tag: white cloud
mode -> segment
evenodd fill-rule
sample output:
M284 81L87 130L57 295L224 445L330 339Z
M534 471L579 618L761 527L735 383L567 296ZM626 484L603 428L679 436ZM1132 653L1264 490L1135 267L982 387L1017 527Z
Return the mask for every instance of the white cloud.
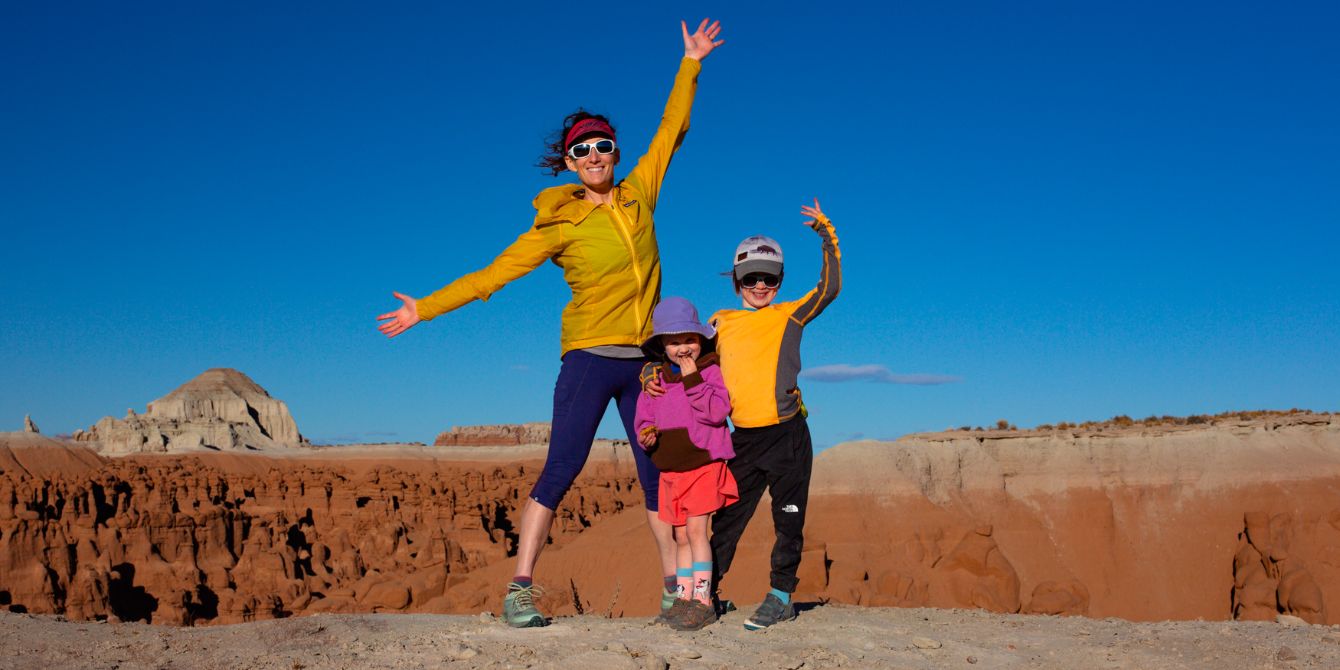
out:
M875 364L858 365L844 364L834 364L809 368L800 372L800 377L814 381L839 383L844 382L865 381L890 384L915 385L939 385L959 382L963 379L957 376L915 373L894 373L884 366Z

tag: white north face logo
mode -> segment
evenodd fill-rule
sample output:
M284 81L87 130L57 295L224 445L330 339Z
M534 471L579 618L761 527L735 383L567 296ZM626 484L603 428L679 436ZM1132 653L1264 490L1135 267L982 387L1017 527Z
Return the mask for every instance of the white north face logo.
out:
M798 513L799 511L797 506L793 504L783 506L782 511L790 513Z

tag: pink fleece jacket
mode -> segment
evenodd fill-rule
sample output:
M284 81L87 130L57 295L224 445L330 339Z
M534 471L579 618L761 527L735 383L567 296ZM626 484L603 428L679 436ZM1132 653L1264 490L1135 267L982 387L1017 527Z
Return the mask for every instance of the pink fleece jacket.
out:
M668 366L662 367L662 383L665 393L660 397L653 398L644 391L639 395L634 426L639 433L647 426L655 426L659 431L661 444L686 438L693 447L707 451L713 461L729 459L735 456L726 421L731 409L728 393L715 354L710 354L699 359L700 371L682 377L670 372Z

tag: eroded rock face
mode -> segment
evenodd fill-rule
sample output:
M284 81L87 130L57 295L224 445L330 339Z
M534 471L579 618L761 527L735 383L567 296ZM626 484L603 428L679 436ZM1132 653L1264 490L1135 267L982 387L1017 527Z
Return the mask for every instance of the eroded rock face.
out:
M1304 418L1117 435L913 436L898 441L842 444L816 457L797 600L869 605L956 607L1145 620L1296 617L1336 624L1340 570L1340 417L1315 415ZM473 450L417 449L417 462L388 447L359 464L349 459L218 453L104 459L86 450L0 450L0 605L46 611L63 607L68 617L136 618L151 611L153 621L222 622L325 611L496 612L511 572L516 516L542 463L543 448L519 447L473 457ZM553 545L545 550L536 579L548 592L541 602L545 613L650 616L658 608L661 580L627 444L592 461L557 515ZM725 597L753 604L769 589L770 501L764 497L721 588ZM36 435L13 433L29 443L59 444ZM495 458L476 465L447 459Z
M514 551L516 518L536 475L535 464L456 465L435 461L345 468L337 459L328 462L203 454L196 456L136 456L103 460L76 473L64 468L36 475L19 466L0 469L0 605L16 611L62 614L72 619L109 619L181 625L238 622L320 612L448 612L476 606L483 598L478 590L452 591L449 587L483 566L503 564ZM557 512L552 547L557 548L626 507L642 503L630 463L592 463Z
M242 372L228 368L217 368L208 370L162 398L150 403L145 414L140 415L129 409L124 419L105 417L87 431L77 432L74 439L98 443L102 452L111 455L142 453L170 453L207 450L267 450L297 447L306 445L285 403L274 398Z
M1118 433L1069 435L947 433L911 436L895 441L842 444L816 457L798 596L869 605L974 607L997 611L1118 617L1139 620L1243 618L1274 621L1280 614L1331 624L1340 622L1326 601L1340 598L1340 415L1265 416L1261 418L1196 427L1134 428ZM765 500L746 534L722 589L726 597L746 600L768 589L767 566L772 537Z
M1291 553L1290 549L1296 529L1292 516L1286 513L1270 515L1259 511L1245 514L1243 531L1238 534L1238 549L1234 556L1233 615L1235 619L1257 621L1276 621L1281 614L1294 616L1313 624L1326 623L1326 611L1322 591L1302 560Z
M464 426L456 426L445 432L439 434L434 441L434 446L502 446L547 444L550 439L550 423L526 423L518 424Z
M31 433L41 433L37 426L32 420L30 415L25 415L24 420L24 432Z

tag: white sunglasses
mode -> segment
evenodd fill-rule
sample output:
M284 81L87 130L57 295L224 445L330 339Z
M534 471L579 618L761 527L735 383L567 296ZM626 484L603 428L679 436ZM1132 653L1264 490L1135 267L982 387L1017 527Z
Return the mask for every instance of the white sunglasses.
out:
M604 155L612 154L616 150L616 145L614 141L609 139L602 139L595 142L585 142L576 144L569 148L567 155L573 159L579 159L587 157L593 149L597 153Z

